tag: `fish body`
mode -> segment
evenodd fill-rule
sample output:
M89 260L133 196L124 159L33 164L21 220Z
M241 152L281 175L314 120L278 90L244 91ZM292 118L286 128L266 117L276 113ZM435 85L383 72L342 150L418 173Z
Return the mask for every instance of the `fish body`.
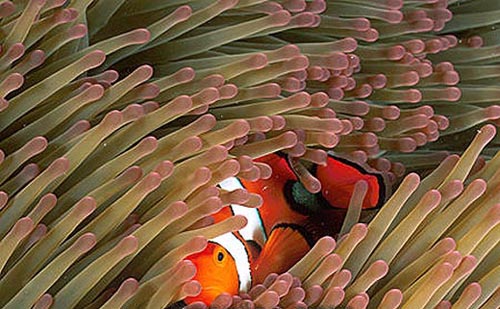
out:
M309 193L301 184L285 156L271 154L255 160L270 165L273 170L271 178L252 182L235 178L229 178L219 184L222 189L229 191L243 188L250 192L260 194L264 202L260 208L250 208L239 205L229 205L213 216L216 223L236 214L244 215L248 220L248 224L242 229L236 232L224 234L209 241L209 246L204 251L188 257L197 266L198 272L195 277L202 285L202 291L199 296L187 299L185 302L202 301L209 305L222 291L235 295L239 291L247 291L251 286L262 282L268 274L273 272L280 273L287 270L303 257L320 237L337 233L342 223L357 181L364 180L369 186L363 205L364 209L376 208L382 205L387 195L385 181L381 174L371 171L366 167L329 153L326 166L312 166L311 172L322 183L322 189L318 194ZM219 267L223 264L227 274L221 275Z

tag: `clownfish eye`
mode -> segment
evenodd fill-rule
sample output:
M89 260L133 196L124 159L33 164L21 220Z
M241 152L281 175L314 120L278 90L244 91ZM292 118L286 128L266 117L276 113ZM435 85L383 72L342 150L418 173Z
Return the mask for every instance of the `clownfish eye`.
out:
M213 252L213 259L216 264L221 265L225 264L227 259L226 258L226 253L224 249L223 248L219 248Z

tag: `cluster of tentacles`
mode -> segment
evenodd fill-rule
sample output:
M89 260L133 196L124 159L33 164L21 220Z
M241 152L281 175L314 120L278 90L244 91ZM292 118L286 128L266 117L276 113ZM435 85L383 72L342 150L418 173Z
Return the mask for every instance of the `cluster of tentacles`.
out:
M498 304L499 291L498 238L500 214L499 193L500 159L498 155L479 171L471 171L473 163L486 145L495 135L494 126L484 126L461 158L455 155L447 157L430 175L421 180L417 174L412 173L405 177L399 188L369 224L348 222L345 234L341 234L337 242L329 237L321 238L312 250L285 274L270 274L263 284L256 285L248 294L232 297L221 295L212 308L276 308L401 308L495 308ZM358 196L351 201L350 207L361 208L362 199ZM193 303L187 308L207 308L203 304Z
M163 308L200 292L200 284L192 279L196 270L184 257L204 249L208 239L242 228L247 220L239 215L214 225L209 216L229 204L259 207L261 198L244 190L226 192L215 185L232 175L252 181L271 176L271 167L252 160L279 150L296 159L302 183L311 191L318 190L317 181L300 162L323 164L330 149L384 172L398 188L369 224L347 221L340 239L324 238L288 273L271 276L244 296L220 295L214 308L282 307L415 308L419 306L449 308L498 308L500 302L499 229L499 138L492 124L477 129L485 122L500 124L500 32L497 28L500 6L497 0L452 1L352 0L34 0L12 1L0 1L0 308ZM463 152L476 133L477 137L460 159L448 152ZM423 180L408 171L430 174ZM353 210L359 208L359 197L351 201Z

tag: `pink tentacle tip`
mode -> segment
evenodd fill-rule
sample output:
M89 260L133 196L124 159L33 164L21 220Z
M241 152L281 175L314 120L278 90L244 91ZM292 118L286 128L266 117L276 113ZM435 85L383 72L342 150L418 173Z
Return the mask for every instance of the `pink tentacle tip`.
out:
M373 42L377 41L379 37L379 33L378 32L375 28L371 28L366 31L360 33L360 39L370 43Z
M192 8L188 5L183 5L178 8L172 13L175 17L174 18L179 22L187 20L191 15L192 13Z
M301 28L314 27L317 21L315 17L316 15L312 13L308 12L303 12L292 17L289 26L299 27Z
M0 18L4 18L9 16L13 14L15 12L16 8L14 4L10 1L5 1L1 3L0 4Z
M500 106L498 105L493 105L484 109L484 113L485 117L489 120L495 120L500 118Z
M238 88L236 85L232 84L226 84L219 88L218 89L220 95L220 99L230 99L235 97L238 93Z
M0 112L1 112L7 109L9 105L9 103L6 99L2 98L0 98Z
M282 4L285 9L293 13L296 13L304 11L306 8L306 1L302 0L284 0Z
M25 52L25 48L23 44L21 43L15 43L7 50L6 56L8 61L13 62L23 56Z
M291 19L291 13L285 10L280 10L282 11L279 11L268 16L270 16L271 17L273 26L279 27L280 26L285 26L290 23Z
M383 74L377 74L372 76L371 75L368 79L368 83L374 88L372 89L381 89L385 87L387 82L387 77Z
M314 0L312 1L308 1L306 4L306 11L317 14L323 13L327 8L327 4L325 0Z

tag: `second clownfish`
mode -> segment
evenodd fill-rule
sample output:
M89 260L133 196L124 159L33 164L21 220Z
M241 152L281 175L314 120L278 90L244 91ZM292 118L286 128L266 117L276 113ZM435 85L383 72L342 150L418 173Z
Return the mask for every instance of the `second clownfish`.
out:
M201 301L208 305L220 294L224 292L234 295L248 291L251 286L262 282L268 274L285 272L304 256L320 237L338 233L351 198L356 183L360 180L365 180L369 186L363 202L363 209L379 208L385 202L387 187L383 175L352 161L329 154L326 166L313 166L311 172L320 182L322 186L321 192L314 194L310 193L303 187L286 157L276 154L271 154L255 160L272 166L273 173L271 178L253 182L232 178L227 179L219 184L221 188L228 191L243 188L250 192L260 194L263 200L262 206L257 209L236 205L229 205L213 216L216 223L236 214L244 215L249 223L239 231L225 234L210 240L205 250L187 257L198 268L194 279L200 282L202 290L198 296L186 298L186 303Z

